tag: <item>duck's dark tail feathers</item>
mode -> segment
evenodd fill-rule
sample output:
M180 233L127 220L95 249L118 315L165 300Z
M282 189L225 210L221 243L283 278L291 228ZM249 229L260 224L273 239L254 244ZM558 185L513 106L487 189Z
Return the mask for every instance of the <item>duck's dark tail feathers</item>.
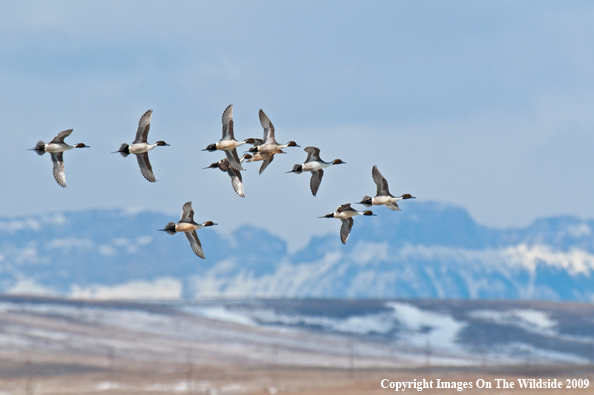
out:
M299 174L303 172L302 165L300 164L295 164L292 170L286 173L288 173L293 172L297 174Z
M372 198L369 196L364 196L364 197L361 202L356 203L358 204L362 204L367 207L371 207L372 205Z
M43 155L45 152L45 145L44 141L40 140L32 150L36 151L38 155Z
M123 143L120 147L118 151L115 152L119 152L123 157L127 157L130 154L129 149L129 145L125 143Z
M160 229L160 231L164 231L169 234L173 236L176 232L175 227L176 224L173 222L169 222L165 227L164 229Z

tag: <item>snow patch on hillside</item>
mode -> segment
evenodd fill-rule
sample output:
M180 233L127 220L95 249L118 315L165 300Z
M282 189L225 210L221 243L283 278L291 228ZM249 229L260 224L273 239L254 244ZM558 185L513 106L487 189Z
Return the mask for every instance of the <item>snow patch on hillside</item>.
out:
M590 272L594 267L594 255L579 249L573 248L567 252L555 251L550 247L545 245L537 245L529 246L525 244L520 244L516 246L504 249L504 256L506 261L520 265L533 272L539 264L562 269L567 271L570 275L574 276L579 275L590 276Z
M54 290L50 288L37 283L34 279L25 279L18 280L11 288L6 291L7 294L18 295L29 295L46 296L59 295L59 293Z
M473 318L479 319L496 324L501 325L513 326L518 327L532 333L548 336L557 336L556 327L558 323L545 312L531 309L512 309L514 310L503 311L481 310L474 311L468 314Z
M96 299L124 299L147 300L176 300L181 298L182 290L182 284L179 280L172 278L158 278L151 282L147 281L131 281L126 283L110 286L99 284L93 284L83 287L75 284L71 285L71 291L69 296L73 298Z
M406 333L406 341L421 348L428 343L433 347L437 347L443 349L458 350L459 346L455 343L460 330L464 328L466 324L458 321L450 315L438 313L421 309L411 304L392 302L387 302L386 306L393 308L396 316L398 320L404 328L403 332Z

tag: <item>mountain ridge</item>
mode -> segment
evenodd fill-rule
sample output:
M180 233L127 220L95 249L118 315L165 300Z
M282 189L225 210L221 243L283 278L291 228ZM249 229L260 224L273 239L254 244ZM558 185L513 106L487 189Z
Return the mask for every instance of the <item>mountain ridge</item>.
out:
M313 236L305 248L290 253L286 241L265 230L244 224L226 236L215 229L199 230L207 260L196 259L183 237L167 235L156 231L172 218L167 215L150 211L92 210L60 213L36 217L0 218L0 292L54 295L63 297L173 299L199 297L282 297L393 298L528 299L590 301L593 297L594 241L591 237L594 221L565 216L538 219L525 228L496 229L480 225L462 208L433 202L410 202L403 211L395 213L379 208L377 217L356 219L347 245L342 245L339 238L340 221L336 221L336 233L320 236Z

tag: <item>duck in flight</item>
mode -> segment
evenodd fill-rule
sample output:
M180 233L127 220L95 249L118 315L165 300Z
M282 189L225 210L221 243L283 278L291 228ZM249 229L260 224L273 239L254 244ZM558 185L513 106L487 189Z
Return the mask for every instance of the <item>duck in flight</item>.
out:
M372 211L367 210L363 212L358 211L352 208L351 208L350 204L344 204L339 206L335 212L331 213L319 218L337 218L341 219L342 225L340 231L340 235L342 243L345 244L350 234L354 221L352 217L359 215L371 216L375 216Z
M169 222L164 229L160 229L160 231L164 231L169 234L173 235L178 232L184 232L194 253L200 258L205 259L205 258L200 241L195 231L203 227L218 225L210 220L201 224L196 223L193 218L194 214L192 207L191 202L188 202L183 205L183 209L180 221L176 223L173 222Z
M130 154L135 154L142 174L149 182L156 182L149 159L148 152L158 146L170 146L163 141L158 141L154 144L148 144L147 139L150 127L152 114L152 110L148 110L140 119L135 139L133 143L129 145L125 143L121 145L119 150L112 153L120 153L123 157L127 157Z
M396 197L390 194L387 181L379 171L375 164L372 169L372 176L377 188L376 197L364 196L361 202L356 203L358 204L362 204L368 207L375 205L384 205L395 212L401 210L396 202L400 200L415 198L409 194L404 194L398 197Z
M73 131L73 129L69 129L61 132L48 143L47 144L40 140L32 150L36 151L39 155L43 155L44 153L49 152L53 163L53 174L56 181L61 187L66 187L66 181L64 169L63 152L75 148L90 148L83 143L79 143L72 146L65 143L64 139L70 135Z
M241 197L245 197L241 174L240 171L231 167L228 158L225 158L213 163L204 169L213 168L217 168L224 172L226 171L230 177L233 188L237 194ZM240 158L239 162L242 163L245 159L249 160L252 156L246 153Z
M316 196L319 187L324 173L323 169L332 165L347 164L340 159L335 159L330 162L321 161L319 148L311 146L304 149L308 154L305 163L301 164L295 164L292 170L286 173L292 172L299 174L305 171L310 171L312 174L310 181L310 188L313 196Z
M263 161L259 171L260 175L274 159L274 155L279 154L285 154L287 153L279 149L279 150L268 152L254 152L251 158L246 161L249 162Z
M250 143L255 145L251 148L249 150L250 153L261 152L274 152L283 149L287 147L300 147L294 141L290 141L286 144L279 144L275 139L275 130L273 125L265 113L260 108L259 114L259 118L264 131L263 134L263 140L257 139L250 139Z
M203 151L208 151L212 152L217 150L221 150L225 151L230 166L236 170L244 170L241 165L240 159L239 159L236 148L244 144L249 143L251 144L255 142L255 139L247 139L243 141L238 141L234 138L233 121L233 106L231 103L222 114L222 138L216 143L208 145Z

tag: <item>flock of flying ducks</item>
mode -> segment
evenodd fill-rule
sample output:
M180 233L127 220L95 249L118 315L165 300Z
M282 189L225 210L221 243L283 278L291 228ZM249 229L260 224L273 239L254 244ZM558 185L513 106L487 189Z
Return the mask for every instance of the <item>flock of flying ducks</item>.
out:
M266 114L260 109L259 117L263 132L263 139L251 138L241 141L235 140L233 128L233 105L229 105L222 114L222 138L217 142L209 145L202 151L224 151L227 156L204 169L217 168L229 175L234 191L241 197L245 197L242 178L240 171L244 170L242 166L243 161L252 162L263 161L258 174L263 172L273 160L275 154L286 154L283 150L288 147L300 147L293 140L281 145L276 141L274 126ZM135 154L143 177L150 182L156 181L149 159L148 152L158 146L170 146L162 140L150 145L147 141L153 110L148 110L140 119L135 139L131 144L123 143L115 153L119 153L124 157ZM75 148L90 148L82 142L71 146L63 141L73 132L72 128L61 132L48 143L39 141L33 149L40 155L50 153L53 164L54 178L60 186L66 187L66 179L64 169L63 152ZM194 253L201 258L205 258L196 230L217 224L211 221L198 224L193 220L194 212L190 201L183 205L181 218L177 223L169 222L162 231L172 234L184 232ZM303 150L308 153L304 164L295 164L288 173L300 174L304 172L311 172L310 187L312 195L316 196L324 174L324 169L333 165L346 164L340 158L326 163L320 157L320 148L309 146ZM387 181L378 170L377 166L372 167L372 177L377 187L375 197L366 196L358 203L368 207L375 205L384 205L394 211L400 210L397 203L399 200L415 198L408 193L397 197L390 194ZM340 234L342 244L346 243L353 225L353 217L358 215L375 216L371 210L362 211L354 210L348 202L338 207L336 211L318 218L339 218L342 223ZM237 153L237 148L245 144L252 144L251 148L240 158Z

